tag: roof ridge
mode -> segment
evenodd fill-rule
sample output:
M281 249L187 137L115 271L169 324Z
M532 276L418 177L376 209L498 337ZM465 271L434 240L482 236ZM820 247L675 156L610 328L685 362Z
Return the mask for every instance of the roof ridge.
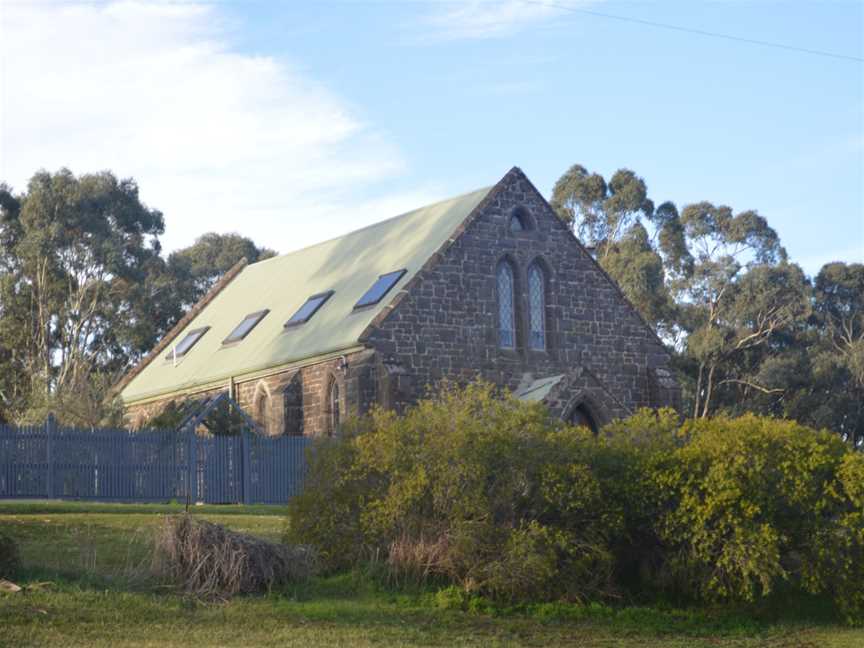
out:
M256 262L250 265L258 265L286 257L330 243L339 240L344 239L348 237L411 215L412 214L432 208L444 203L458 200L479 192L491 190L495 185L490 185L448 197L422 206L400 214L383 219L348 232L339 236L334 237L306 246Z

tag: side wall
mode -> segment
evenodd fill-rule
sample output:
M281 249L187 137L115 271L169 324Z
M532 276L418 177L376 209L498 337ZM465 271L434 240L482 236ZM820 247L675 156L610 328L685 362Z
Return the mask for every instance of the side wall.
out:
M413 279L401 301L367 333L366 341L381 353L384 364L408 376L410 389L401 391L401 404L410 402L444 377L465 381L480 376L513 390L527 378L569 373L576 367L588 368L619 403L631 410L636 407L665 405L672 395L652 387L658 370L667 367L669 354L613 283L563 225L540 194L517 168L505 177L453 242ZM517 337L515 350L499 349L496 266L504 258L514 266L516 302ZM546 351L528 349L528 310L527 269L535 260L541 263L546 275ZM511 232L510 219L516 207L527 209L529 231Z
M331 432L331 410L329 399L331 386L335 381L339 391L340 414L343 419L347 415L366 412L378 397L377 389L379 368L375 364L375 354L367 350L343 356L345 361L338 358L290 369L260 378L234 381L234 392L237 403L270 435L282 434L285 428L283 390L299 378L302 390L303 434L309 436L327 435ZM161 413L173 400L179 403L188 398L202 399L228 389L227 382L225 387L197 393L192 396L178 394L141 404L130 404L123 415L126 426L135 429L145 426L149 420Z

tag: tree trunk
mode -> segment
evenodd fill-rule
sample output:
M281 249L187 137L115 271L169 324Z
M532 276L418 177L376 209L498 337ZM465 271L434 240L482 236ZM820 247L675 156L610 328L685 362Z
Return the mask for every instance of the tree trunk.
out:
M708 380L706 388L706 392L703 409L701 416L702 418L706 418L708 416L710 404L712 396L713 386L713 379L716 365L712 364L708 376Z
M701 398L702 380L703 377L704 363L700 363L697 383L695 396L694 401L694 405L693 418L697 418L699 414Z

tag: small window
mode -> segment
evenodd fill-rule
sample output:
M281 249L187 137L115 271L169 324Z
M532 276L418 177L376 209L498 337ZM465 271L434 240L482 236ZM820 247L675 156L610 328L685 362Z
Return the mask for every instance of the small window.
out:
M247 315L240 323L222 343L224 345L240 341L246 337L252 330L270 311L266 309Z
M183 339L180 343L173 347L165 357L166 359L170 360L175 358L179 358L187 354L191 349L203 336L209 329L211 327L207 326L190 331Z
M334 291L330 291L311 296L307 300L300 308L284 325L286 328L299 325L308 321L332 295Z
M381 275L376 281L354 306L354 309L376 304L384 297L406 272L405 268L396 271Z
M531 217L527 209L523 206L518 206L511 212L509 224L510 231L515 233L527 231L532 229L532 224Z
M329 409L329 428L328 433L332 436L337 430L341 420L340 413L340 395L339 386L335 379L331 383L329 393L328 403Z

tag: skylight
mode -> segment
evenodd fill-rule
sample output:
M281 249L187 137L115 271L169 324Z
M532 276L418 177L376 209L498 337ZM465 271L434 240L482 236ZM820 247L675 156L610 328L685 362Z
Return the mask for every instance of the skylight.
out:
M169 360L175 358L179 358L187 354L190 350L211 327L207 326L201 328L195 329L191 331L183 338L181 342L171 349L165 357Z
M240 323L222 343L224 345L233 343L244 339L261 320L270 312L266 309L247 315Z
M396 271L381 275L376 281L354 306L355 309L375 304L379 302L392 288L406 272L405 268Z
M330 297L335 292L331 290L326 292L311 296L307 300L300 308L284 325L286 328L302 324L308 321Z

